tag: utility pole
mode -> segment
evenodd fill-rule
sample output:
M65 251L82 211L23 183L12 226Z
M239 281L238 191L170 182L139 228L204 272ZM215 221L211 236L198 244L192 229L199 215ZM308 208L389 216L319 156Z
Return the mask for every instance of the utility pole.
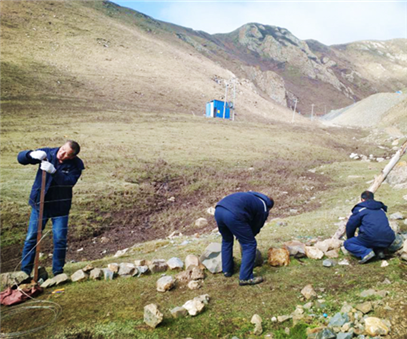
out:
M295 99L295 104L292 117L292 123L294 123L295 113L296 113L297 99Z
M314 105L315 104L310 105L312 106L311 119L312 122L313 120L314 106Z
M228 82L225 81L226 86L225 87L225 93L224 104L223 115L223 119L225 119L225 113L227 101L227 94L228 86Z

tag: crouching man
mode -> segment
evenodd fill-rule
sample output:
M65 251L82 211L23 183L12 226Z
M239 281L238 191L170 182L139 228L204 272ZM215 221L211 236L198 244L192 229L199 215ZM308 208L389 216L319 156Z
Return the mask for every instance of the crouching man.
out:
M21 270L30 275L34 265L35 253L35 248L37 244L38 223L42 175L42 171L46 172L44 211L42 223L42 230L50 218L53 225L53 245L54 245L52 270L55 276L63 272L65 262L67 243L68 219L72 198L72 189L78 180L84 168L83 162L77 155L80 150L79 144L71 140L66 142L63 146L55 148L43 148L35 151L29 150L20 152L17 159L20 164L24 165L31 164L33 165L40 164L34 182L29 199L29 203L32 209L23 251Z
M346 229L347 239L344 243L345 249L353 255L361 259L358 263L362 264L366 263L377 255L380 259L384 259L384 251L387 250L393 252L399 249L403 244L401 237L397 236L390 226L386 215L387 207L381 202L374 200L374 195L371 191L366 191L361 194L361 202L356 205L352 210L352 214L347 222ZM359 227L358 236L355 237L355 231Z
M253 270L255 262L257 245L255 237L260 231L268 217L270 209L274 206L274 200L263 194L255 192L239 192L227 196L217 203L215 213L215 217L219 231L222 236L222 269L225 277L230 277L233 273L233 251L234 235L240 243L242 250L242 259L239 280L239 285L253 285L263 282L263 277L254 277Z

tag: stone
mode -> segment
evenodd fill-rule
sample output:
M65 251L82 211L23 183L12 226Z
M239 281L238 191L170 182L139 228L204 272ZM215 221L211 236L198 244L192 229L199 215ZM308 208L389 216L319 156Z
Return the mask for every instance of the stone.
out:
M344 259L340 261L339 260L338 265L344 266L345 265L350 265L349 261L346 259Z
M106 269L102 269L104 277L104 280L113 280L115 276L114 272L107 268Z
M29 275L22 271L19 271L15 272L9 272L0 274L0 281L1 285L3 288L15 285L15 284L19 285L22 283L28 282L31 280Z
M185 260L185 269L188 270L190 266L195 266L199 267L200 263L199 258L196 256L191 254L187 256Z
M389 219L394 220L402 220L404 219L403 215L399 212L398 212L391 214L389 217Z
M176 275L176 279L181 283L187 283L192 280L197 280L204 279L205 277L204 271L200 268L196 266L189 266L191 267L186 270L182 272L181 272Z
M173 257L167 261L167 264L170 270L182 270L184 265L184 264L181 259L180 259L176 257Z
M329 326L332 327L342 327L345 323L349 322L349 317L347 313L337 313L330 319L329 324Z
M203 281L201 280L192 280L187 284L189 285L187 285L190 290L195 290L200 289L203 285Z
M255 335L261 335L263 333L262 324L262 319L258 314L254 314L251 320L251 323L255 325L255 327L253 333Z
M164 276L159 279L158 279L156 283L157 291L160 292L164 292L168 291L174 287L175 285L175 281L174 277L170 276Z
M278 316L277 319L279 323L282 323L292 318L291 317L290 315L284 315L282 316Z
M290 256L294 256L296 258L301 258L306 256L305 245L302 243L298 241L292 241L284 243L285 248L289 251Z
M365 290L360 293L360 297L365 298L376 295L376 291L373 289L367 289L369 290Z
M325 241L317 241L319 242L315 243L314 247L319 249L320 250L325 253L327 252L329 248L329 244Z
M94 280L98 280L102 279L103 275L103 270L98 268L94 268L94 269L90 271L90 279Z
M126 254L126 253L129 249L127 247L126 249L120 250L117 251L114 256L116 258L120 257Z
M144 307L144 322L149 326L153 328L154 328L158 325L163 321L163 315L159 310L157 305L155 304L149 304Z
M400 232L400 227L397 220L390 220L389 223L390 228L396 233L396 234Z
M330 250L325 253L325 255L329 258L338 258L339 256L337 248L336 250Z
M108 269L114 273L116 273L114 274L118 273L119 269L119 264L115 263L112 263L108 264Z
M390 184L391 185L402 184L407 182L407 162L405 161L401 161L396 165L395 165L391 172L387 175L386 182Z
M203 311L203 310L205 306L204 302L200 299L199 298L195 298L191 300L188 300L182 307L186 309L191 316L195 316Z
M199 259L202 264L213 274L222 272L221 251L221 244L219 243L210 243L206 248L204 252Z
M44 288L48 288L53 286L57 284L56 283L53 279L48 279L43 283L42 282L41 287Z
M288 266L290 263L290 254L287 248L269 248L268 251L268 261L269 265L276 267L283 266Z
M335 262L329 259L327 259L323 261L323 266L326 267L333 267L335 264Z
M80 282L84 281L88 279L89 275L82 270L79 270L75 272L71 277L72 282Z
M383 260L381 264L381 267L385 267L389 266L389 263L385 260Z
M356 309L360 311L364 314L366 314L370 312L373 309L372 304L371 302L365 302L360 304L359 304L355 306Z
M204 227L208 225L208 222L206 218L198 218L195 222L195 226L199 228Z
M303 308L309 310L311 307L312 309L313 303L314 302L310 302L306 303L304 306L303 304Z
M63 273L61 274L57 274L59 275L54 276L52 280L57 284L55 285L59 285L69 281L70 280L67 274Z
M390 330L381 319L374 317L369 317L365 319L365 331L366 331L368 335L373 336L386 335L388 334Z
M301 294L308 300L312 299L317 297L317 294L313 288L311 284L307 284L301 291Z
M347 313L351 312L353 307L351 306L353 305L351 305L346 302L345 301L340 311L340 313Z
M329 329L326 328L321 331L322 332L317 333L316 337L314 338L319 339L334 339L336 338L336 334L334 333Z
M173 317L173 318L177 319L178 318L185 317L188 313L188 311L183 307L176 307L172 309L171 308L170 312Z
M353 331L349 332L346 333L342 332L341 332L337 334L336 339L352 339L353 335Z
M140 259L142 260L135 260L134 262L135 266L145 266L146 264L146 260L144 259Z
M137 276L139 277L141 275L149 273L149 269L148 266L136 266L137 272Z
M206 210L208 214L213 215L215 214L215 208L214 207L210 207Z
M130 263L120 263L118 273L119 276L133 276L134 273L136 269L136 267L134 264Z
M324 252L317 248L316 247L306 246L306 254L308 258L313 259L322 259L323 255L324 257Z
M94 268L92 264L89 264L87 265L83 268L81 269L86 273L90 273L90 270L91 272Z
M167 271L168 267L168 266L165 260L163 259L154 259L150 264L149 266L148 264L149 269L152 273L156 273L163 272Z

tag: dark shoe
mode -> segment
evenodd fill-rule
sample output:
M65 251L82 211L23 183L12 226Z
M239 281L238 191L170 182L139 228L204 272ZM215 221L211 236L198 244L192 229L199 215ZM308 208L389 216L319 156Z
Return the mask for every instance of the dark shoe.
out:
M377 252L376 256L379 258L377 259L384 260L386 257L383 251L379 251L380 252Z
M359 264L364 264L370 260L371 259L375 257L375 255L374 251L372 251L364 257L359 261Z
M54 276L56 276L60 274L63 274L63 271L61 271L53 273Z
M259 276L260 277L254 277L253 279L245 280L239 280L239 284L240 286L251 285L259 284L259 283L263 282L263 278Z
M223 272L224 277L228 278L232 276L233 273L227 272Z

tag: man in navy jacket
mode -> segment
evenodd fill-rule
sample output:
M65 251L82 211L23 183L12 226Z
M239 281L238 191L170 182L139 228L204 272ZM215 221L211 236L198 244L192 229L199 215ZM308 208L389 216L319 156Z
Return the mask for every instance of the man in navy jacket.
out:
M394 243L396 237L394 232L389 225L388 219L386 215L387 207L381 202L374 200L374 194L369 191L364 191L361 196L361 202L356 205L352 210L352 214L349 219L346 228L347 239L344 243L345 249L355 256L362 259L358 262L363 264L376 256L375 252L380 253ZM359 227L358 236L355 237L355 231Z
M222 236L222 269L225 276L230 277L233 273L233 244L235 235L242 248L242 261L240 270L239 285L252 285L260 283L263 281L262 277L254 277L253 272L256 254L257 244L255 237L260 231L268 217L270 209L274 206L274 200L263 194L249 191L251 192L239 192L227 196L217 203L215 213L215 217L219 231Z
M35 165L40 163L29 199L29 203L32 208L27 234L24 245L21 268L25 272L30 275L34 265L35 253L37 238L40 198L41 191L42 171L46 172L44 211L42 223L42 230L50 218L53 225L53 241L54 245L52 270L54 275L61 274L65 263L67 240L68 220L72 199L72 189L81 175L84 165L82 161L77 155L81 149L79 145L76 141L69 140L63 146L56 148L43 148L35 151L29 150L18 153L18 162L23 165L31 164Z

